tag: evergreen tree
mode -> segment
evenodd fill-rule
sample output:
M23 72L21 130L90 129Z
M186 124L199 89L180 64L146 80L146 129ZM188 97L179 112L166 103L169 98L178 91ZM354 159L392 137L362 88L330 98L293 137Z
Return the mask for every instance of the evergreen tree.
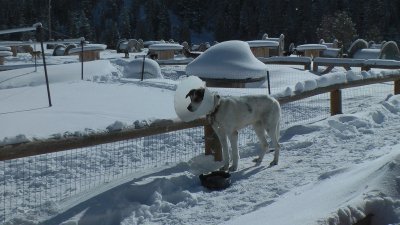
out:
M156 0L147 0L145 3L145 7L146 17L145 21L147 28L147 34L150 39L158 39L158 26L159 22L158 19L159 7Z
M158 20L157 28L158 26L157 33L157 39L165 39L167 40L171 38L171 26L170 19L167 7L162 1L159 7L159 12L157 16L157 22Z
M121 37L126 38L128 39L132 37L130 21L131 21L130 18L128 10L125 7L122 11L122 12L119 19L119 29L121 36Z
M355 26L347 12L337 12L332 16L324 16L320 25L317 29L317 35L319 39L330 40L338 39L338 41L342 42L345 50L347 50L351 43L356 38L357 34Z
M91 27L89 21L89 20L86 16L84 10L81 10L77 21L77 33L78 37L85 37L86 40L91 40L93 36L92 34Z

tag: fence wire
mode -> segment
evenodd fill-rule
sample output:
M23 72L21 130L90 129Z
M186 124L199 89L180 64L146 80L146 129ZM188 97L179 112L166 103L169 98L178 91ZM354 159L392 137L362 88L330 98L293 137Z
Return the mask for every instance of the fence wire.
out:
M0 162L1 178L0 213L0 221L5 222L17 217L22 217L27 214L44 218L55 213L49 209L57 210L57 204L71 197L133 174L142 172L148 169L169 165L173 165L183 161L187 161L204 151L204 130L202 126L168 133L95 146L36 156L4 161Z

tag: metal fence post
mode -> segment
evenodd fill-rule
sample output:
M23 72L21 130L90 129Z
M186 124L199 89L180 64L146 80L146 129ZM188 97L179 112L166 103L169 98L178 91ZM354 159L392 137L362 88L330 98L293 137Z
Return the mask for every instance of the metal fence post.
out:
M81 57L82 55L81 60L81 79L82 81L84 77L82 76L84 76L83 73L84 62L83 58L85 57L83 57L84 51L84 44L85 40L84 37L81 37L81 43L80 41L81 45Z
M48 76L46 63L45 59L45 55L43 43L43 29L41 24L36 27L36 33L37 39L39 39L41 46L42 55L44 71L45 72L45 76L47 91L49 107L53 106L52 105L50 92Z

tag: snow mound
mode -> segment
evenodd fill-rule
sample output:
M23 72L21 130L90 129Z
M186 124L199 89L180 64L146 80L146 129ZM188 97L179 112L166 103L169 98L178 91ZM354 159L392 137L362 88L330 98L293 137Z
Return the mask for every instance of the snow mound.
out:
M335 84L345 83L346 81L346 74L342 72L337 72L339 73L333 73L327 74L322 76L317 79L318 87L324 87Z
M389 111L394 114L399 114L400 112L400 96L398 95L390 95L387 100L382 102L382 105Z
M146 58L145 60L143 59L138 58L133 60L124 66L123 70L123 74L125 78L128 78L141 79L142 75L142 69L143 71L143 78L146 79L163 78L159 64L155 61L151 59Z
M251 51L248 43L241 41L226 41L213 46L206 51L186 66L186 75L194 75L203 78L226 79L245 79L266 77L267 66L256 58Z
M273 203L268 206L225 223L225 225L247 224L249 220L254 225L265 224L265 215L274 215L268 218L268 224L290 225L295 224L305 224L314 225L319 224L342 225L351 225L364 218L368 215L373 215L371 224L375 225L399 223L400 213L399 189L397 183L399 180L398 175L400 172L400 150L398 145L396 150L393 149L392 152L375 160L366 162L347 169L339 169L327 174L315 184L304 186L291 191L284 195L281 200ZM287 212L295 212L291 216L287 216ZM336 211L331 211L336 208L340 208ZM325 219L320 217L326 215Z

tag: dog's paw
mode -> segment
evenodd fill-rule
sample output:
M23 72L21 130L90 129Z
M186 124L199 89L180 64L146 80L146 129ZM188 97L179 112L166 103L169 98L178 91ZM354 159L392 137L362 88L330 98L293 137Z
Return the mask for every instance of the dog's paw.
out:
M270 164L270 167L277 165L278 165L278 161L273 160Z
M237 171L238 167L236 166L231 166L229 169L230 173L231 172Z
M262 161L262 159L261 161L259 157L256 158L252 160L252 161L256 163L258 163Z
M228 171L229 168L230 170L229 166L224 166L220 168L219 171Z

